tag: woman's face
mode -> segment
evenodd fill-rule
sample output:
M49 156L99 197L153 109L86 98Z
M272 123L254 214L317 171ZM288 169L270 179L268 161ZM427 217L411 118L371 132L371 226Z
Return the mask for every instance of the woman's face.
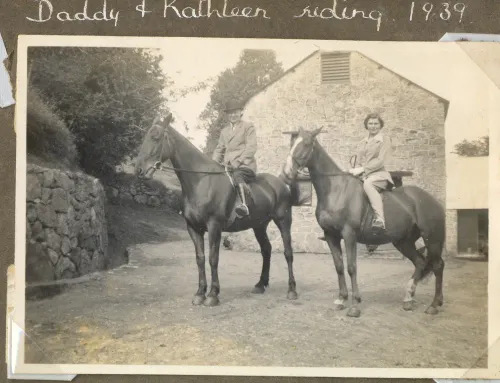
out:
M367 124L367 128L369 132L371 135L375 135L381 130L381 126L380 121L376 118L372 118L368 120Z

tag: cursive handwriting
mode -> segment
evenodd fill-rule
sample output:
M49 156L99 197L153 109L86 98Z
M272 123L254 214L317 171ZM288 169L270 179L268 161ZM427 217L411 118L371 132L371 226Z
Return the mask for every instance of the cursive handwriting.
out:
M180 18L198 18L215 16L219 18L226 18L237 17L254 18L261 17L267 19L271 19L267 15L267 11L261 8L245 7L244 8L234 7L230 8L229 4L229 0L224 0L222 9L212 6L211 0L198 0L198 8L190 7L183 7L181 8L174 5L178 0L165 0L164 11L164 18L166 18L168 13L173 13Z
M360 16L364 19L369 19L377 22L377 31L381 30L380 29L382 18L382 13L377 10L372 10L369 12L354 8L350 9L345 5L342 9L338 4L338 0L333 0L333 4L332 7L326 7L322 8L317 6L312 10L310 4L303 9L301 14L293 17L296 18L300 18L305 17L326 19L349 20L353 19L358 16Z
M75 13L72 17L67 11L57 12L56 17L59 21L107 21L114 20L115 27L117 26L119 15L119 11L111 9L108 15L107 6L106 0L103 0L103 5L102 10L96 12L90 17L88 13L88 0L85 0L82 12ZM25 17L30 21L42 23L51 20L54 12L54 8L50 0L38 0L38 18Z

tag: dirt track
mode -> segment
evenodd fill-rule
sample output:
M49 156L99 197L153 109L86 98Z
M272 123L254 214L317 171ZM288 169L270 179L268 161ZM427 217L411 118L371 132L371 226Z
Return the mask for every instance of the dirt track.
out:
M72 286L70 290L51 299L26 302L27 332L33 341L44 349L42 353L35 344L28 344L26 362L32 363L178 364L292 366L469 368L485 366L487 337L487 263L448 259L445 270L444 287L445 304L437 316L429 316L423 312L434 296L434 276L417 288L417 311L407 312L402 310L404 287L413 270L410 261L360 258L358 279L363 300L361 318L348 318L345 311L333 311L332 304L337 295L337 279L331 257L323 254L296 254L294 266L299 296L297 301L286 301L287 269L283 254L272 253L270 289L263 295L254 295L249 292L258 279L261 267L261 255L256 253L240 253L222 250L220 262L221 305L215 308L195 307L190 303L197 286L197 270L192 244L186 240L184 229L170 229L171 241L145 242L131 247L129 265L100 274L93 280Z

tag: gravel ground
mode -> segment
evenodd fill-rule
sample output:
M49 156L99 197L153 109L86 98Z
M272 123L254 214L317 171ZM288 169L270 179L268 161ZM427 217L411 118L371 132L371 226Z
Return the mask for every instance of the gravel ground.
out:
M170 239L165 241L159 225L154 225L158 238L129 245L130 264L97 274L89 281L73 285L64 293L48 299L26 302L26 330L31 339L26 346L26 363L123 364L168 364L266 366L461 368L484 367L486 362L487 328L487 263L461 260L447 260L444 277L444 304L438 315L430 316L423 312L434 296L434 276L419 285L416 294L417 306L414 312L405 312L402 307L405 286L414 269L408 260L359 258L358 279L363 300L361 318L348 318L345 311L333 311L333 302L337 295L337 278L331 257L324 254L296 254L294 264L299 300L287 301L287 268L283 255L273 253L270 287L263 296L249 293L260 275L261 255L256 253L243 253L221 250L219 273L221 285L220 306L212 308L191 306L191 299L197 288L197 270L192 243L186 237L184 228L170 229Z

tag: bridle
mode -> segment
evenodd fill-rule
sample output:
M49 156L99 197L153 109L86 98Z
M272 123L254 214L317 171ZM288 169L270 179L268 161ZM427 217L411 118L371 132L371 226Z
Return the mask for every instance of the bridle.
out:
M300 163L298 159L292 153L291 158L293 163L297 166L297 170L300 171L302 171L306 166L307 168L307 164L314 150L315 146L314 140L313 142L310 149L308 155L307 153L306 160L302 163Z
M161 135L160 150L158 156L159 157L157 161L153 163L151 167L147 169L146 174L152 169L163 171L166 169L183 172L202 174L226 174L234 172L226 168L224 171L200 171L188 169L184 169L167 166L163 165L163 157L164 147L165 141L171 150L172 147L167 134L166 133L168 127L162 127L158 126L162 133Z

